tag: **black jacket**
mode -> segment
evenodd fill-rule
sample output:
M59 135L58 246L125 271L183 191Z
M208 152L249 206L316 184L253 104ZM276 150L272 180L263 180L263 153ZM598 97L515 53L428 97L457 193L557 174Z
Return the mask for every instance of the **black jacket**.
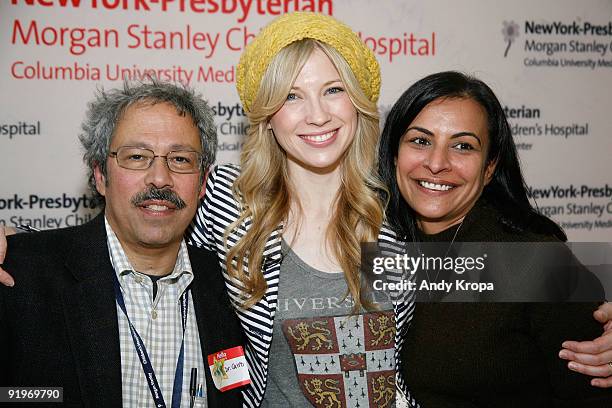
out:
M121 365L117 311L113 287L113 271L109 256L103 214L83 226L30 234L19 234L9 238L9 250L3 267L14 276L16 284L14 288L0 287L0 386L60 386L64 388L64 406L83 407L120 407L122 402ZM206 356L218 351L244 344L243 333L235 313L230 305L216 255L206 250L189 247L189 254L195 277L190 286L199 330L202 352L206 363ZM210 371L206 369L208 407L242 407L242 398L240 388L221 393L214 387ZM45 405L36 402L37 407Z
M413 397L425 408L553 408L587 408L612 407L612 390L593 388L589 383L590 377L570 371L566 362L557 356L564 340L590 340L601 335L602 326L591 316L598 303L504 302L485 302L479 303L417 303L412 325L406 336L402 359L404 377ZM502 215L482 198L466 217L456 236L456 242L516 242L537 243L558 241L553 237L530 232L518 233L507 230L499 221ZM517 275L525 276L525 268L534 275L533 284L543 276L528 258L509 261L504 273L509 274L515 269ZM420 239L436 242L451 242L457 231L457 227ZM595 288L590 292L591 297L603 290L598 282L585 274L584 278L571 282ZM517 289L526 291L531 289L520 285Z

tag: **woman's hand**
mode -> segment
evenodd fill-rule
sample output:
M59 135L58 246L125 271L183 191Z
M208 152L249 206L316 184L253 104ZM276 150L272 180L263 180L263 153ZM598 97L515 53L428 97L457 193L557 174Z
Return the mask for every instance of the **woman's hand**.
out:
M607 388L612 387L612 301L601 305L593 314L596 320L604 325L604 333L599 337L591 341L565 341L562 345L563 349L560 351L559 355L562 359L569 360L568 368L574 371L591 376L596 377L591 380L591 385L602 388Z
M7 246L6 236L16 232L13 230L0 225L0 265L4 262L4 259L6 254ZM0 266L0 277L0 283L6 286L14 286L15 283L12 277Z

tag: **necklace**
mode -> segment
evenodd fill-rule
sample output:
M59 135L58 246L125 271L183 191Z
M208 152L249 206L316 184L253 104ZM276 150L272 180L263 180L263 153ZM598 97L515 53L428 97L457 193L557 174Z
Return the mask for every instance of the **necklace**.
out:
M443 260L446 258L450 251L456 239L465 219L465 217L461 222L457 228L447 249L442 258ZM428 294L430 299L432 298L431 283L436 282L439 276L440 272L440 270L438 269L434 278L432 282L429 273L429 271L426 267L425 272L427 277L428 285Z

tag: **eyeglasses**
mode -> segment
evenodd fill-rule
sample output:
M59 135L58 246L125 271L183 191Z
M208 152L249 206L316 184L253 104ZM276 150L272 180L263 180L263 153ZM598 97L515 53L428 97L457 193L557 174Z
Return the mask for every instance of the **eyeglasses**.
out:
M169 170L175 173L186 174L200 172L202 161L202 156L199 152L186 150L176 151L172 151L165 155L157 155L150 149L136 147L124 146L109 154L109 156L116 158L117 163L120 167L132 170L146 170L151 166L155 158L159 157L164 159Z

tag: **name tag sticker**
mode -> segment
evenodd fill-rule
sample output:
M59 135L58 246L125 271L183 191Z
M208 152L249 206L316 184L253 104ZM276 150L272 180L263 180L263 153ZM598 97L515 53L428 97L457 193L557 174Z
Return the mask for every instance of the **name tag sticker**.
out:
M242 345L241 345L212 354L208 355L208 362L214 383L217 389L223 392L251 383L248 368Z

